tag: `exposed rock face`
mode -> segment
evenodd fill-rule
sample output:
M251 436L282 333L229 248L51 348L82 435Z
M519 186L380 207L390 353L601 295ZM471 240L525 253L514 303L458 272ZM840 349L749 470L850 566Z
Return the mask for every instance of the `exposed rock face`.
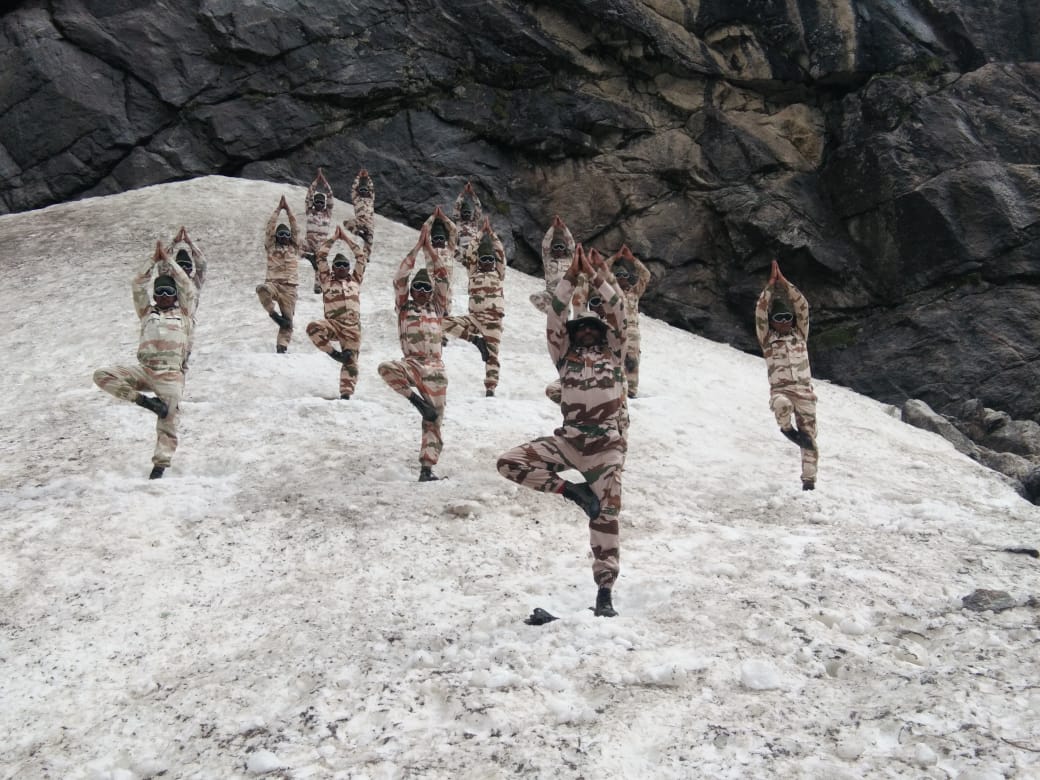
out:
M481 3L290 0L169 0L159 4L114 0L28 0L0 19L0 211L15 211L209 172L307 183L321 164L342 196L359 167L366 166L376 179L379 212L417 225L438 204L446 205L472 179L517 268L538 272L537 245L554 212L562 214L579 239L610 251L625 240L655 273L643 310L696 332L753 351L752 306L774 256L814 305L814 372L894 404L918 397L941 411L972 397L1017 419L1040 419L1040 64L1040 8L1034 0L902 0L751 2L676 0L485 0Z

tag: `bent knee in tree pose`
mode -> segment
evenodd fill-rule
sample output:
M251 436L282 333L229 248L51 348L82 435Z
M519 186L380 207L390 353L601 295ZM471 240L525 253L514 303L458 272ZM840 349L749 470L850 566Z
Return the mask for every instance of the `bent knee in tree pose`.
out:
M296 220L283 195L277 207L269 219L265 231L265 246L267 261L265 282L256 288L257 296L266 312L279 326L276 342L276 352L285 353L292 338L293 320L297 299L298 267L302 243ZM288 224L278 221L282 210L286 213Z

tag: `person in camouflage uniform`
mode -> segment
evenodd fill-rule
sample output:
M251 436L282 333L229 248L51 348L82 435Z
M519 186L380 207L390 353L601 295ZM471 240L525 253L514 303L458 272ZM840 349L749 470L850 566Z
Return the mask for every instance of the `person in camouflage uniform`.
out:
M450 316L453 298L453 280L454 264L458 242L458 229L455 223L438 206L424 224L427 228L432 249L447 270L447 281L448 285L444 316Z
M541 245L541 254L543 263L545 290L531 295L530 300L539 311L546 313L560 279L571 265L575 250L575 242L570 231L559 215L555 215L549 228L543 237Z
M472 186L471 182L467 182L464 188L456 198L453 209L452 217L458 229L458 241L455 260L461 263L471 242L481 230L482 214L482 205Z
M359 236L371 248L374 237L374 183L366 169L362 168L358 173L353 183L351 192L354 211L354 216L343 221L343 223L347 230Z
M359 374L357 361L361 343L360 290L369 257L370 246L358 246L341 227L337 226L334 234L319 245L316 258L319 279L322 286L325 319L309 323L306 332L317 348L341 364L339 388L341 399L348 400L354 392ZM346 243L354 254L354 268L344 254L336 254L329 270L328 255L337 240ZM333 347L332 341L338 342L339 350Z
M801 448L801 477L803 490L814 490L816 481L818 460L816 413L816 397L813 388L807 345L809 330L809 305L803 294L785 278L774 259L769 282L756 302L755 315L756 333L765 358L770 388L770 407L783 434ZM792 415L797 426L792 425Z
M140 365L131 367L121 366L99 369L93 373L93 381L99 388L118 398L133 402L157 415L156 431L157 438L152 460L153 465L149 479L161 478L178 445L177 427L184 382L183 370L192 336L192 313L195 307L196 287L178 264L170 262L161 242L157 242L154 254L134 277L132 283L132 295L136 312L141 322L137 357ZM153 305L148 292L155 269L159 272L152 285L155 300Z
M267 256L266 281L255 289L264 309L279 326L276 347L277 353L285 353L292 338L294 312L297 299L298 267L301 245L297 222L283 195L278 205L268 221L265 232L265 248ZM277 221L282 210L286 212L288 225ZM277 305L280 313L274 309Z
M504 453L498 460L497 469L505 478L541 492L558 493L582 507L589 519L593 577L598 588L595 615L611 617L617 615L612 603L612 590L619 573L619 515L621 508L621 482L625 451L624 436L619 427L619 416L624 396L624 382L621 362L624 334L624 302L613 288L604 261L595 249L587 256L579 244L573 261L557 285L547 316L547 339L549 352L560 374L562 423L552 436L541 437ZM591 278L594 292L603 300L605 318L586 315L568 321L565 317L579 272ZM586 481L576 484L562 479L558 474L568 469L579 471Z
M638 391L641 346L639 316L640 301L651 279L651 274L644 264L634 255L626 244L606 261L622 291L626 306L627 328L624 367L627 383L627 398L636 398Z
M317 249L329 235L334 202L332 189L324 175L323 170L319 167L317 175L308 188L305 199L306 231L303 255L315 270L314 293L318 294L322 293L322 286L318 277L316 255Z
M448 280L443 253L438 253L431 242L429 225L424 224L415 247L402 260L394 280L395 306L398 318L398 328L403 360L382 362L378 367L379 374L391 389L408 399L422 417L419 482L425 482L439 479L432 471L442 450L441 424L446 402L447 378L441 356L442 342L442 320L447 302ZM420 251L425 255L427 267L416 272L409 282L411 272ZM439 208L434 213L443 215Z
M500 363L499 359L504 313L504 298L503 285L506 269L506 261L503 245L491 227L486 217L478 237L471 241L461 261L468 270L469 315L446 317L443 324L444 333L451 337L467 340L477 347L485 364L485 376L484 383L486 397L493 397L499 381Z
M181 226L177 234L165 250L167 255L174 258L175 262L182 268L194 284L196 293L191 314L192 318L192 337L190 341L182 370L187 371L189 359L194 339L194 335L197 325L197 311L206 277L207 263L204 253L191 239L185 227Z

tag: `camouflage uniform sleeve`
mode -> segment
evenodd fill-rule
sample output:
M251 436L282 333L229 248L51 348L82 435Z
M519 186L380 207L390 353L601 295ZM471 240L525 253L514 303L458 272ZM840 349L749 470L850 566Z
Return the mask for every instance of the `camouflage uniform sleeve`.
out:
M460 261L466 269L468 274L471 275L477 270L478 265L477 258L477 254L479 246L479 240L475 239L470 241L460 259Z
M163 273L167 273L173 277L177 289L178 305L182 312L187 316L190 324L190 317L196 306L197 290L191 279L183 269L175 262L164 263Z
M306 192L305 199L305 210L309 213L312 208L313 201L313 197L318 188L319 182L317 176L310 184Z
M596 291L603 301L605 319L608 326L607 339L608 347L615 355L621 354L623 350L627 320L624 297L618 293L618 289L612 281L603 275L599 275L594 281Z
M767 344L767 339L769 327L768 321L769 311L772 302L773 294L773 288L769 284L761 293L756 303L755 310L755 321L756 335L762 349L765 351Z
M433 306L440 316L446 316L449 306L449 297L450 283L449 270L441 254L436 251L431 252L427 251L427 264L434 287L433 298ZM445 256L450 256L452 252L446 252Z
M276 208L269 219L265 229L265 248L269 254L273 251L276 245L275 232L277 227L280 208Z
M292 237L291 239L293 248L297 253L300 251L302 244L302 240L299 233L298 224L295 216L291 210L287 209L286 210L289 221L289 225Z
M187 241L191 255L194 268L194 279L197 289L201 289L205 282L207 267L207 261L204 253L190 239Z
M362 284L367 265L369 254L367 244L360 246L349 237L345 240L355 257L355 263L352 273L355 280L358 285Z
M797 287L785 280L785 286L795 314L795 328L804 341L808 341L810 318L810 308L807 300Z
M551 225L544 235L541 244L541 254L543 265L547 262L551 252L551 243L554 230Z
M633 256L633 263L635 267L637 278L632 287L632 291L637 298L641 298L645 292L652 278L651 274L644 264L637 258Z
M334 237L330 237L320 244L315 254L317 270L319 282L323 289L327 287L331 279L331 275L327 259L329 253L336 240Z
M147 262L142 266L132 280L132 294L135 310L139 319L143 319L147 315L151 305L148 287L151 282L152 273L155 263L154 258L149 258Z
M418 242L414 248L403 258L394 278L395 305L395 309L398 313L402 310L408 299L408 295L409 279L420 247Z
M447 248L453 256L458 245L459 235L458 227L454 221L446 217L445 220L448 231L448 235Z
M547 311L546 335L549 354L554 364L558 366L560 361L567 353L569 342L567 335L565 316L574 291L574 284L565 274L558 283Z

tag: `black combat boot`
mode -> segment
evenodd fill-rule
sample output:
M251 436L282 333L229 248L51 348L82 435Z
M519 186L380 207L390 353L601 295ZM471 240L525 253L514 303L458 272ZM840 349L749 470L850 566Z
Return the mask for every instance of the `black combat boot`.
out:
M485 396L486 397L494 397L495 393L494 389L486 389Z
M781 429L781 432L791 441L803 449L815 450L815 446L810 436L803 431L789 428L787 429Z
M276 353L281 354L285 354L287 351L287 347L283 345L277 345L276 348Z
M815 489L815 481L810 479L802 479L802 487L803 491L810 491Z
M333 359L342 364L347 364L353 356L353 352L350 350L334 350L329 353Z
M152 397L138 394L135 400L136 404L155 413L161 419L167 418L168 413L168 408L167 404L157 397Z
M424 421L433 422L437 420L438 416L437 410L428 402L418 394L413 392L408 398L409 402L419 411Z
M436 481L441 478L435 475L434 475L430 466L422 466L420 470L418 481L421 482Z
M489 359L490 355L486 340L480 336L476 336L469 340L476 346L481 355L482 361L486 363Z
M350 400L350 394L346 393L341 393L340 398L342 400Z
M270 318L278 324L281 329L292 329L292 321L287 317L272 310L269 314Z
M149 475L150 480L158 479L162 478L164 473L165 467L161 466L153 466L153 467Z
M619 613L613 608L612 601L612 594L610 588L600 587L597 593L596 604L594 612L595 616L615 617Z
M576 483L566 482L562 494L566 498L572 501L584 510L590 520L596 518L600 513L600 502L590 487L587 483Z

